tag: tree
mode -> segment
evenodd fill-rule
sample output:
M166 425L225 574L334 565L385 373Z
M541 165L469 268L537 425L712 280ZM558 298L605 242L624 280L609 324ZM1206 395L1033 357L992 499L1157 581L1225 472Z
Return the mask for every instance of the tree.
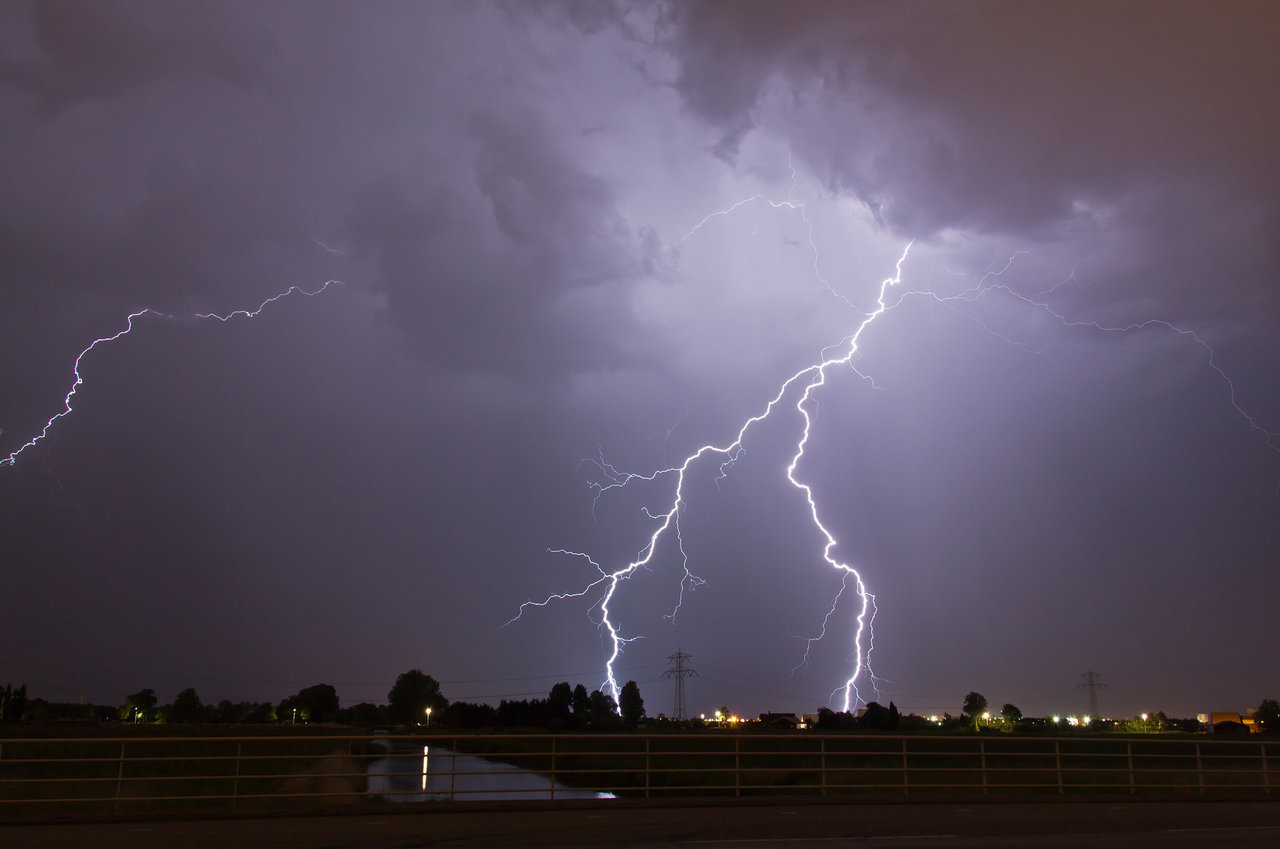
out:
M1280 731L1280 701L1273 699L1264 699L1260 704L1257 710L1256 717L1261 725L1261 730L1265 732L1275 732Z
M840 731L856 729L859 721L848 712L836 712L824 706L819 708L818 713L817 729L824 731Z
M634 680L630 680L621 688L618 705L624 722L630 727L636 727L645 714L644 704L638 686Z
M205 722L206 717L205 708L194 688L187 688L178 693L170 709L168 717L168 722L188 724Z
M566 682L561 682L554 685L551 689L547 701L548 708L552 722L558 723L561 727L570 719L573 703L572 687Z
M497 722L497 711L490 705L482 703L452 702L446 709L443 716L443 723L449 727L465 729L476 729L496 726Z
M598 690L594 690L590 695L590 718L593 727L598 728L606 727L614 724L617 716L617 705L613 697Z
M362 702L344 709L339 714L339 720L344 724L368 728L384 724L386 720L386 707L366 702Z
M969 717L973 725L974 730L977 730L980 717L987 710L988 704L986 697L977 692L971 692L964 698L963 709L963 713Z
M580 724L584 724L590 719L590 697L584 685L579 684L574 687L572 694L572 707L574 719Z
M406 725L425 722L425 710L429 707L434 711L444 711L448 705L448 701L441 693L439 683L432 677L417 669L413 669L398 676L395 683L388 694L388 711L393 722Z
M1001 713L1002 719L1010 726L1012 726L1023 719L1023 715L1019 708L1010 703L1006 703L1002 708Z
M127 721L138 722L150 722L158 701L154 689L148 688L127 696L126 701L120 712L121 718Z
M297 720L321 723L332 723L337 721L339 712L339 700L334 686L325 684L318 684L304 689L282 701L277 709L278 715L283 721L293 722Z
M11 684L7 684L0 692L0 722L17 722L21 720L26 709L27 699L27 689L25 684L21 685L15 689Z

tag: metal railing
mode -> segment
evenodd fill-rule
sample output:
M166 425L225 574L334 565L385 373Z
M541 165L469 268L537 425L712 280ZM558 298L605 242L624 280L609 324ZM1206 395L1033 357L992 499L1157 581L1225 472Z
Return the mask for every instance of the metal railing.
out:
M215 804L235 808L497 798L553 799L597 794L627 797L805 795L1101 794L1265 795L1280 785L1280 740L1239 740L1139 738L824 734L792 733L442 735L46 738L0 739L0 816L49 808L119 811Z

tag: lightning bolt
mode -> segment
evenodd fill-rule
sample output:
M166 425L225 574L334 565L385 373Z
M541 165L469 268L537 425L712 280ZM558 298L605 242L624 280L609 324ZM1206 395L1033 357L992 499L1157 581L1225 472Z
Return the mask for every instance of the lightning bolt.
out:
M852 652L854 667L844 684L835 693L843 692L843 710L848 710L859 701L856 684L864 669L870 671L870 636L864 649L864 633L870 633L876 603L856 567L834 556L838 541L823 521L811 487L798 476L798 467L806 452L812 423L811 404L831 368L851 366L864 331L889 308L888 291L901 282L902 269L912 245L906 245L896 264L894 275L881 282L876 309L867 314L839 347L841 354L828 356L791 374L759 412L745 420L728 443L702 445L677 464L648 473L622 472L601 458L590 461L602 472L602 481L591 482L596 501L607 492L640 481L672 480L672 497L662 512L643 511L656 525L635 558L620 568L609 571L584 552L550 548L550 552L585 559L599 575L577 592L552 594L539 601L526 601L507 624L516 620L530 607L544 607L555 601L582 597L601 587L599 625L606 632L611 650L606 662L604 687L617 699L620 689L613 671L626 643L638 638L625 636L610 614L610 606L621 583L652 562L664 537L673 533L684 572L680 584L680 596L669 618L676 618L685 591L705 582L691 571L680 530L680 515L685 505L685 483L690 470L705 459L719 460L718 478L724 476L740 456L747 434L791 396L802 423L802 431L787 469L787 478L806 500L813 524L824 541L821 559L842 576L841 586L823 623L822 632L808 641L810 645L825 636L827 623L852 583L858 606ZM713 218L764 197L754 196L701 220L687 235L691 235ZM775 208L798 208L796 201L768 202Z
M820 559L840 575L840 585L815 634L804 639L805 649L797 670L807 666L811 648L827 635L828 626L847 595L852 595L856 611L851 648L852 668L844 683L832 691L829 701L838 701L846 712L863 701L857 687L864 674L878 694L877 678L871 667L877 601L855 566L835 556L838 540L826 524L811 486L798 473L808 447L815 398L833 367L848 368L878 388L874 381L853 365L864 333L879 317L910 298L926 298L974 321L984 331L1027 353L1042 353L991 328L962 306L992 295L1002 295L1049 316L1067 330L1087 329L1121 335L1157 328L1186 338L1205 352L1207 365L1225 385L1230 406L1273 452L1280 453L1280 441L1239 403L1235 383L1218 363L1214 348L1202 334L1156 318L1120 325L1072 319L1055 310L1045 299L1076 281L1075 272L1033 296L1024 295L1000 280L1026 250L1015 251L1000 267L992 266L972 285L954 294L900 288L904 265L914 243L906 244L895 266L895 273L880 284L875 308L868 313L859 309L821 274L813 231L803 204L794 199L795 171L792 167L792 188L785 200L775 202L758 193L702 218L679 242L683 244L711 221L758 201L773 208L797 211L808 229L808 241L814 257L813 273L829 292L861 314L861 321L841 343L821 349L820 359L790 375L758 413L745 420L729 442L703 444L677 464L645 473L623 472L605 460L603 454L584 462L594 466L601 477L588 483L594 491L592 511L607 492L638 482L671 481L671 497L662 512L643 511L656 524L633 560L611 571L583 552L548 548L549 552L586 560L597 575L579 591L550 594L541 600L524 602L507 625L519 619L527 609L600 593L592 609L599 611L597 624L607 636L609 648L602 688L617 698L620 692L614 669L627 643L639 638L625 636L609 609L621 584L653 561L664 538L673 534L682 573L676 605L667 618L676 619L686 591L706 583L691 571L679 521L685 506L685 481L691 469L703 461L719 461L717 481L724 477L741 454L747 433L793 396L802 429L785 473L788 481L801 493L809 510L810 521L824 542ZM892 301L888 295L896 288L900 294Z
M152 315L162 319L174 320L175 316L150 308L145 308L127 315L125 327L113 334L95 339L77 355L73 367L74 381L64 397L62 410L51 416L37 434L0 461L0 466L14 466L21 455L48 437L58 422L72 413L74 399L84 382L80 369L83 360L96 348L116 341L132 332L138 320L145 316ZM226 323L236 318L255 318L270 305L294 294L311 297L321 294L333 285L342 285L341 281L330 280L314 291L306 291L297 286L290 286L287 290L266 299L253 309L238 309L223 315L212 313L195 313L196 318Z

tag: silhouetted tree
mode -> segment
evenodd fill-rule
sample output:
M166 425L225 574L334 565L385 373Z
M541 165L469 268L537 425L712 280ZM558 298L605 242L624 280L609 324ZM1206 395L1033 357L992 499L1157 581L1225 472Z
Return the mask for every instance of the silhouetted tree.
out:
M1002 708L1001 715L1004 721L1011 726L1022 720L1023 715L1019 708L1010 703L1006 703Z
M617 715L617 705L613 697L598 690L593 690L589 696L590 712L590 720L593 728L598 730L616 725L618 720Z
M439 683L432 677L417 669L413 669L398 676L395 683L388 694L388 705L391 721L402 724L415 724L425 721L425 709L430 706L434 712L438 711L442 712L448 707L448 701L441 693Z
M37 697L28 700L23 720L35 722L67 721L84 722L108 722L121 717L128 708L102 705L58 702L50 702Z
M21 685L15 689L11 684L7 684L0 692L0 722L17 722L21 720L26 710L27 702L27 689L25 684Z
M848 712L836 712L826 707L821 707L818 711L817 729L825 731L849 730L857 727L858 720Z
M363 727L371 727L387 723L387 707L366 702L362 702L339 711L339 721L344 724Z
M645 714L644 704L638 686L634 680L629 680L622 688L619 695L618 707L624 722L631 728L636 727Z
M497 722L500 726L517 728L546 727L551 719L547 700L534 700L502 700L497 710Z
M574 688L572 694L572 705L573 715L576 721L581 725L585 725L590 719L590 697L584 685L578 683Z
M167 718L168 722L187 724L204 722L206 718L205 708L194 688L187 688L178 693L169 709Z
M497 711L491 705L480 703L451 702L445 710L443 716L443 724L453 728L468 729L476 729L493 727L497 725Z
M294 695L282 700L277 709L278 716L284 721L293 721L296 709L296 720L320 723L333 723L337 721L339 710L339 700L334 686L325 684L317 684L299 691Z
M147 688L126 697L126 701L120 710L121 719L134 722L149 722L153 717L158 700L153 689Z
M555 684L551 689L547 701L551 721L563 726L571 719L573 697L571 688L567 681Z
M858 722L858 727L871 730L880 730L884 731L895 730L898 726L900 719L896 705L891 702L890 708L886 708L876 702L869 702Z
M1265 732L1280 732L1280 701L1273 699L1264 699L1257 708L1256 717L1261 726L1261 730Z
M258 724L273 723L277 721L278 716L277 711L275 706L269 702L262 702L260 703L244 703L248 708L244 716L243 721L250 724Z
M988 702L985 696L977 692L971 692L964 698L963 709L964 714L969 717L975 731L977 730L980 717L987 710Z

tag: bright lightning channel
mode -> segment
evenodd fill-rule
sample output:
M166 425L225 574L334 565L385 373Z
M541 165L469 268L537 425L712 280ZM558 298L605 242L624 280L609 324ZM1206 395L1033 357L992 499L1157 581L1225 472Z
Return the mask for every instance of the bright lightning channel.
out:
M639 638L625 636L610 615L610 605L621 583L650 564L663 537L673 532L683 572L677 602L668 619L676 619L686 591L706 583L691 571L680 527L686 473L704 457L720 457L719 480L736 461L751 427L769 417L791 392L799 391L794 405L802 420L802 430L786 472L789 482L804 495L813 525L823 539L822 560L841 575L841 585L822 620L817 634L805 639L804 657L796 668L806 667L812 647L826 636L828 625L852 583L858 606L852 645L853 669L843 685L832 691L832 701L840 693L842 709L848 711L862 701L857 686L864 673L874 689L877 681L869 663L874 644L875 599L856 568L833 555L839 541L824 523L811 486L798 477L797 470L809 444L814 393L825 385L828 370L834 366L846 367L868 380L853 364L863 332L878 318L912 296L931 300L975 321L982 330L1027 353L1040 352L995 330L960 307L998 293L1057 321L1065 330L1089 329L1119 336L1157 328L1187 339L1205 352L1207 365L1225 385L1230 406L1271 451L1280 454L1280 436L1266 428L1239 403L1235 383L1217 361L1216 351L1201 333L1154 317L1123 325L1108 325L1095 321L1071 319L1054 309L1045 299L1075 280L1075 272L1034 296L1022 294L999 280L1025 251L1017 251L1000 267L987 270L973 286L947 296L930 290L901 291L896 300L888 301L889 291L901 283L902 269L913 243L906 245L896 264L894 275L881 283L874 311L862 313L823 276L818 266L818 251L803 203L794 200L795 169L787 200L773 201L758 193L701 219L680 241L681 245L714 219L727 215L748 204L762 200L772 208L798 211L809 232L809 246L814 255L814 276L835 296L863 315L854 332L838 345L823 348L822 358L789 376L760 412L746 420L729 443L702 445L679 464L644 474L620 471L600 456L589 461L603 477L589 484L595 492L592 510L605 493L635 482L674 478L673 495L664 512L643 511L658 523L633 561L610 572L585 552L548 548L549 552L585 559L599 576L578 591L552 594L540 601L525 601L507 624L518 620L529 607L545 607L553 602L584 597L599 589L599 626L607 633L610 646L603 687L616 699L620 691L613 669L627 643ZM842 355L828 356L826 352L843 350Z
M901 282L902 269L912 245L907 244L895 265L895 274L881 282L876 308L865 316L841 346L843 353L808 365L787 378L760 412L745 421L728 444L705 444L686 457L680 464L645 474L621 472L603 460L595 461L605 476L605 483L593 483L597 499L609 490L627 486L630 482L673 478L673 495L664 512L645 511L645 515L658 523L636 558L621 568L609 572L584 552L555 549L551 552L583 558L595 568L600 576L577 592L552 594L541 601L526 601L511 621L519 618L530 607L542 607L559 600L583 597L597 588L604 587L599 603L600 625L608 635L611 650L605 666L605 687L616 700L620 691L613 669L626 643L638 638L625 636L610 616L610 605L621 583L652 562L660 543L669 532L674 533L684 573L680 586L680 596L670 618L677 615L685 590L703 582L690 571L678 520L684 504L684 488L687 472L704 457L720 457L720 475L736 462L750 428L767 418L793 391L798 393L794 404L804 426L787 469L787 479L802 493L808 505L811 520L825 542L821 558L841 575L841 587L823 621L821 633L807 641L805 656L807 662L808 647L825 637L827 623L851 583L859 600L853 643L854 668L844 684L832 693L843 693L842 709L847 711L860 701L856 683L865 670L870 675L870 638L864 650L864 633L869 635L876 604L857 569L833 555L838 541L823 521L811 487L797 476L797 470L807 448L812 421L810 404L815 392L825 384L829 368L851 366L864 331L892 305L886 300L889 289ZM794 201L769 202L772 207L798 208ZM750 198L719 214L725 214L756 198ZM710 220L715 213L696 225L689 236Z
M175 316L150 308L144 308L128 315L123 329L111 335L97 338L81 351L74 361L73 370L74 380L63 401L63 409L49 418L37 435L33 437L0 461L0 466L14 466L20 456L46 438L58 422L72 413L74 399L84 381L80 371L81 363L88 354L100 345L107 345L133 332L137 320L149 314L172 321ZM333 285L342 285L341 281L330 280L314 291L306 291L297 286L291 286L286 290L266 299L253 309L238 309L223 315L212 313L196 313L195 318L210 319L225 323L235 318L255 318L269 305L295 294L311 297L321 294Z

